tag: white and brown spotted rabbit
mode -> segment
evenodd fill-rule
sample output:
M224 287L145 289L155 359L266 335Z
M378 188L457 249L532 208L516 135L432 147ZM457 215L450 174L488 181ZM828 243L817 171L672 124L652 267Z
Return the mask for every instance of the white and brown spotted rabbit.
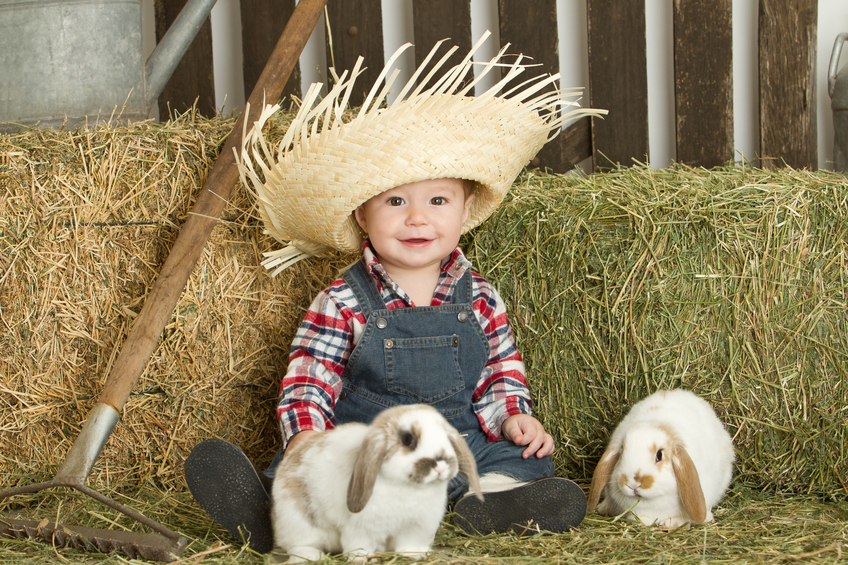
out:
M466 478L473 492L480 493L475 461L463 438L434 408L424 405L410 405L391 408L381 413L371 425L349 423L312 437L289 453L276 471L272 493L272 518L276 546L291 556L289 561L318 560L325 553L346 553L351 560L362 562L375 552L386 551L399 552L413 558L422 558L430 551L435 534L446 511L448 482L459 472Z
M601 515L618 516L633 507L627 517L632 519L634 515L645 524L673 529L687 523L707 522L713 520L712 508L721 500L730 484L735 453L730 436L710 405L706 401L689 391L677 389L657 392L634 405L612 434L609 444L593 474L588 501L589 510L596 508ZM602 491L605 499L598 504Z

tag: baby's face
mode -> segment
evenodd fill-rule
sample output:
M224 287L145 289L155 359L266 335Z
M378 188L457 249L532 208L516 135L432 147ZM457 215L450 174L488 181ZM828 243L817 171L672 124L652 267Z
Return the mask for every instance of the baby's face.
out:
M415 270L435 267L456 248L474 196L465 197L463 182L458 179L432 179L398 186L372 198L355 210L355 219L367 234L378 257L389 273L394 269Z

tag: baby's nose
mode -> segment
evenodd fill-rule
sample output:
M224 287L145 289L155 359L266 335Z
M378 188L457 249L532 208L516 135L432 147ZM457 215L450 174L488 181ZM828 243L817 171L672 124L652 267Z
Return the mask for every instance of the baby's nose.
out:
M414 225L418 225L425 224L429 221L429 217L427 213L426 208L419 206L414 205L409 207L409 211L407 217L407 223Z

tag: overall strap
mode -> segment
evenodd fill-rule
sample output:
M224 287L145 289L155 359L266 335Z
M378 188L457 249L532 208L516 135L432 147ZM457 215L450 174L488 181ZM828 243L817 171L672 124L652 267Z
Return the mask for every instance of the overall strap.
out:
M472 281L473 277L470 268L465 270L462 277L457 283L457 288L454 294L458 299L457 302L464 299L464 303L473 306L473 286Z
M490 346L483 330L472 310L472 275L469 270L456 282L451 295L454 301L438 306L387 309L379 294L377 282L369 275L367 266L359 261L343 275L367 320L357 344L351 352L341 377L343 388L332 410L337 423L369 422L384 409L399 404L426 403L437 409L459 430L479 428L479 421L473 407L472 397L490 355Z
M351 288L359 304L365 318L367 321L372 311L386 308L384 303L372 278L368 272L364 262L359 260L343 274L342 278Z

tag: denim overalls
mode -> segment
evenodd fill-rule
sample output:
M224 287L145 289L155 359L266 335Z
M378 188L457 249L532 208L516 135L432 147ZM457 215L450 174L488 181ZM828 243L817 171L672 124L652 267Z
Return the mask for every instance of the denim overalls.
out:
M509 441L489 442L473 409L472 396L491 352L488 341L472 309L472 275L468 269L456 285L452 303L435 306L387 309L364 263L360 260L342 276L351 288L367 321L362 336L350 356L342 376L343 389L333 409L337 424L356 422L370 423L378 413L389 407L401 404L425 403L437 408L464 437L476 459L479 475L498 473L522 481L554 475L552 457L522 459L523 448ZM450 500L457 500L467 489L467 482L458 475L449 485ZM276 459L266 474L276 466Z
M386 309L373 278L368 274L364 263L360 260L344 274L343 278L352 289L366 320L363 334L348 360L342 376L343 390L334 407L335 420L340 424L354 421L368 423L384 409L400 404L425 403L437 408L448 421L460 431L480 427L472 406L472 395L489 356L489 344L472 310L471 299L471 277L468 272L458 281L454 295L459 302L438 306Z
M338 424L355 421L368 423L383 409L399 404L424 403L436 407L465 438L477 462L479 475L495 472L523 481L553 475L554 469L551 457L522 459L523 448L508 441L489 442L473 409L472 396L490 355L489 343L472 309L472 276L469 269L456 284L451 303L438 306L386 309L375 282L360 260L342 276L353 291L367 321L364 331L342 374L343 390L333 410ZM458 476L449 485L450 498L455 501L468 489L465 480Z

